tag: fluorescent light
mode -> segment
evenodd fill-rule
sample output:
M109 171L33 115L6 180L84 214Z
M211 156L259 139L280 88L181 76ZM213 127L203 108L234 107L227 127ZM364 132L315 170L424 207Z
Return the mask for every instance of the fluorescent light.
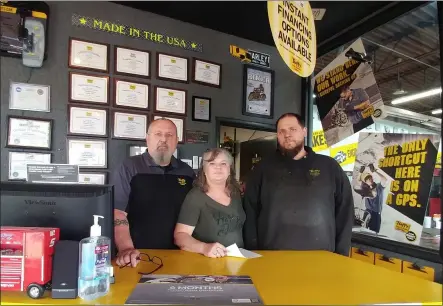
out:
M434 95L440 94L442 92L442 88L440 87L441 88L437 88L423 92L407 96L392 100L391 104L393 104L394 105L412 101L415 100L420 99Z
M435 115L436 114L441 114L442 113L442 109L435 109L437 110L433 110L431 113Z

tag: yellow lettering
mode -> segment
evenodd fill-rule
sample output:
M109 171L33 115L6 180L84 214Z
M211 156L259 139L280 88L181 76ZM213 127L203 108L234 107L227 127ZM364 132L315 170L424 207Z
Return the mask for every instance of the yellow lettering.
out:
M103 26L102 21L98 20L95 20L94 18L93 26L94 28L99 27L101 30Z

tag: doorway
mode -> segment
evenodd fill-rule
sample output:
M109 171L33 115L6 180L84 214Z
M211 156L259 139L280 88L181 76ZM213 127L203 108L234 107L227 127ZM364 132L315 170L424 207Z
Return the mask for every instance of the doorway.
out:
M249 173L258 162L267 155L275 151L277 147L277 138L274 125L248 122L230 119L217 118L217 146L227 149L231 153L234 158L234 167L237 180L242 184Z

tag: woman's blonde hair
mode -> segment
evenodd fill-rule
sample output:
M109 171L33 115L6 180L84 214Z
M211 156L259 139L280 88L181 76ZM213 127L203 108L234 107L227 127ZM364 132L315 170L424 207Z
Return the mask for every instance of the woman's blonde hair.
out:
M230 174L226 181L226 193L230 196L240 193L240 186L235 178L234 159L230 153L226 150L221 148L208 149L203 155L202 161L197 177L194 182L194 186L198 188L203 192L207 192L209 188L207 181L205 172L204 167L207 163L211 162L217 158L220 154L224 154L227 158L230 166Z

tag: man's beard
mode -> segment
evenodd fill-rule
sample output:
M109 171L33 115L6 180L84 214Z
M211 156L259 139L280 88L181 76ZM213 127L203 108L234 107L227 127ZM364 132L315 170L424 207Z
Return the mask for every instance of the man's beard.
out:
M284 156L288 157L292 159L300 153L304 147L304 143L302 142L298 144L293 148L289 149L287 149L278 143L278 149L281 153Z
M165 164L170 162L172 156L173 155L166 151L158 151L152 156L154 160L157 164Z

